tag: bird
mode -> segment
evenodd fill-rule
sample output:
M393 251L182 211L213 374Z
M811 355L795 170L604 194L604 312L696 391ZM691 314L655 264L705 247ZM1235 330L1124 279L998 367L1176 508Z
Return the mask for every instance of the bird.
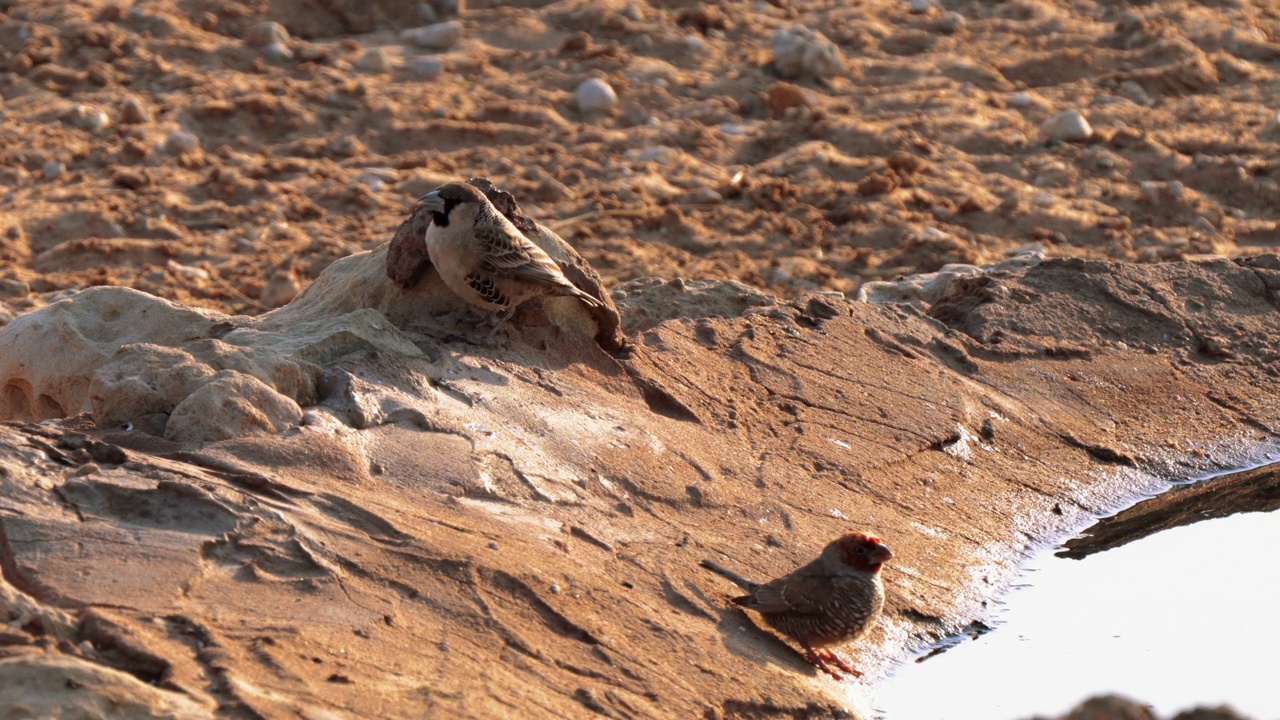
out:
M830 647L851 642L865 635L881 615L886 595L880 574L882 564L893 557L893 553L877 536L859 532L847 532L828 544L816 559L786 575L765 583L754 582L709 560L699 563L704 567L728 579L748 593L731 599L734 604L758 612L767 624L785 636L797 641L803 647L805 660L838 681L842 679L839 670L861 678L862 673L837 655Z
M575 297L591 307L601 307L604 303L580 289L567 279L554 260L497 210L480 190L466 182L450 182L420 197L419 202L431 215L431 222L425 232L425 243L432 264L447 287L471 305L501 315L485 337L486 342L512 316L519 305L532 298L546 295Z

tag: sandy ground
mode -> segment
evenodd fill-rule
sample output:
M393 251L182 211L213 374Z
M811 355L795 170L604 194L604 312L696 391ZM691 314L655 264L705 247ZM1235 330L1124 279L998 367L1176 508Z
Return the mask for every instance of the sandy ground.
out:
M914 14L906 1L832 2L471 2L461 16L461 38L445 50L424 49L404 32L455 16L404 0L53 2L7 0L0 15L0 185L0 273L40 293L114 283L206 307L252 314L281 305L333 260L387 240L416 196L451 178L487 175L515 193L535 216L567 236L610 284L641 276L735 278L789 297L813 288L853 292L865 280L933 270L948 262L987 263L1032 244L1053 255L1147 261L1274 248L1277 183L1270 176L1280 137L1275 121L1280 12L1264 3L946 2ZM779 78L771 34L797 22L819 29L838 47L844 67L827 77ZM1084 114L1094 133L1086 142L1053 141L1041 123L1072 108ZM606 79L619 96L612 110L581 113L573 91L590 76ZM41 298L9 299L14 314ZM263 21L279 21L288 32L273 36Z
M543 716L847 717L848 689L812 675L791 649L750 627L696 560L722 556L761 576L790 568L854 519L887 529L899 551L885 624L855 655L876 678L912 651L973 621L1029 552L1165 478L1243 458L1277 436L1280 263L1167 260L1253 253L1280 245L1271 165L1280 141L1274 106L1280 12L1244 3L917 3L817 3L469 2L463 12L396 0L252 0L58 3L0 0L0 325L85 286L121 285L219 312L257 316L286 304L339 259L364 251L277 317L275 347L255 319L191 314L113 293L30 325L95 330L42 337L50 351L19 365L0 399L14 420L40 420L90 409L101 372L121 336L140 343L131 371L152 380L185 370L202 379L235 369L300 419L287 430L207 444L162 437L175 403L101 427L89 419L0 426L2 675L13 702L139 704L138 717L509 716L514 707ZM491 176L533 216L565 235L611 286L645 276L739 280L797 301L776 306L745 288L677 283L630 287L617 301L633 335L625 358L535 324L496 348L457 343L411 322L439 309L426 290L402 293L387 282L379 254L418 196L448 179ZM956 262L989 264L1031 246L1072 259L961 281L925 308L872 305L807 291L838 290ZM782 79L773 37L800 22L830 38L808 71ZM574 91L593 76L617 91L613 107L583 113ZM457 18L461 37L431 40L416 29ZM352 308L377 308L391 322L357 327Z

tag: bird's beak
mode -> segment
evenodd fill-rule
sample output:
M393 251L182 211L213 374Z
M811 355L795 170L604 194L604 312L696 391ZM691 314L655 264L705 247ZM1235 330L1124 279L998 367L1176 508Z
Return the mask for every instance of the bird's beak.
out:
M439 196L438 191L432 191L420 197L418 203L423 206L429 211L435 213L443 213L445 209L445 201Z
M894 553L884 544L880 544L872 550L871 556L871 560L876 563L882 563L892 558Z

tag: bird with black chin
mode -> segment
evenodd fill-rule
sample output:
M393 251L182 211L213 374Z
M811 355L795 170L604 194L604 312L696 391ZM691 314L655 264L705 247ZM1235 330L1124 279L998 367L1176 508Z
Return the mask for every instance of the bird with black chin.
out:
M444 284L472 306L498 315L498 319L483 340L488 341L524 301L543 296L574 296L591 307L600 307L602 303L570 282L553 259L497 210L478 188L463 182L450 182L419 198L419 202L432 216L424 238L430 259Z

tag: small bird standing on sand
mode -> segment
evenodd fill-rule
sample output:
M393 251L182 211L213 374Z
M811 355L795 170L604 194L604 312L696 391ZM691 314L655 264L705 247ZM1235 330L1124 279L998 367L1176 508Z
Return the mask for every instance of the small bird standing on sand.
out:
M832 666L858 677L863 674L828 648L858 639L871 628L882 612L886 594L879 573L882 564L893 557L892 552L875 536L852 531L843 535L826 546L818 558L787 575L762 584L751 581L708 560L703 560L700 565L725 577L747 591L748 595L732 598L735 604L759 612L768 625L801 644L807 661L838 680L842 677Z
M591 307L600 307L603 303L572 284L549 255L526 237L498 211L480 190L467 183L453 181L423 196L418 200L431 214L432 221L425 232L425 241L431 261L446 286L473 306L492 312L502 312L496 323L485 337L486 342L512 316L519 305L532 298L547 295L576 297Z

